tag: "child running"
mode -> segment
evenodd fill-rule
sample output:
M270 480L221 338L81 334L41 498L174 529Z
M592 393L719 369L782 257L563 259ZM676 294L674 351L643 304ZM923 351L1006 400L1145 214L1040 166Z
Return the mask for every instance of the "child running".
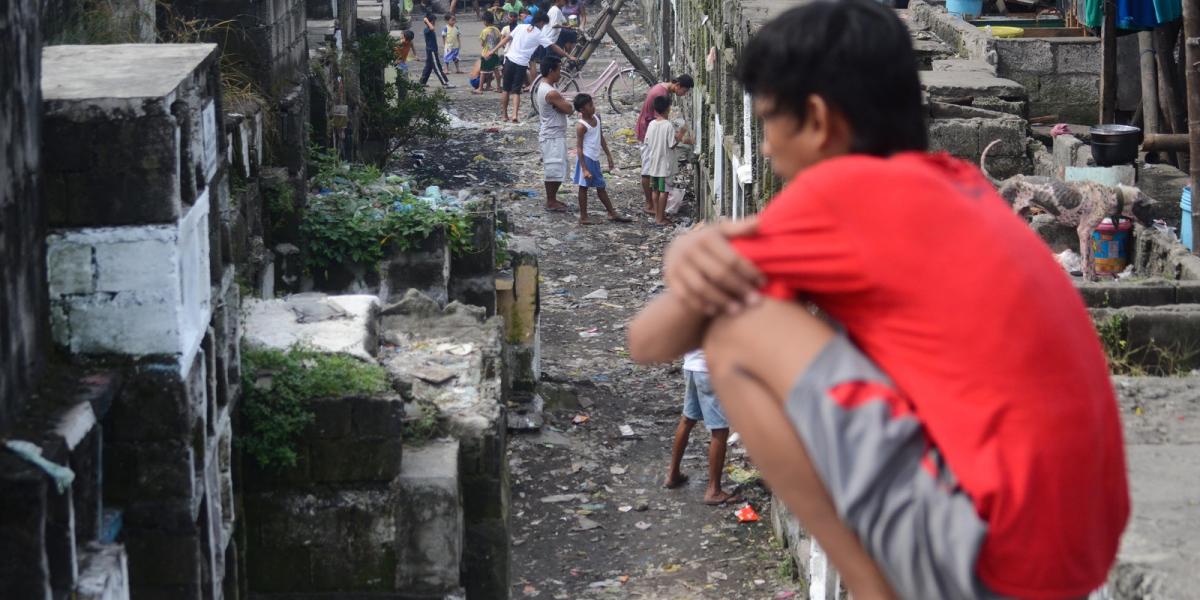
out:
M685 376L685 395L683 412L676 430L672 448L671 461L664 487L674 489L684 485L689 477L681 472L681 462L687 447L691 432L698 420L703 421L711 436L708 455L708 483L704 497L704 503L713 506L740 501L739 497L732 493L724 491L721 486L730 431L729 426L709 382L707 366L703 351L694 351L687 354L684 359L683 369Z
M653 101L655 119L648 127L645 138L646 149L643 173L650 177L654 208L655 223L660 226L671 225L672 221L666 217L665 210L667 199L667 181L672 175L676 159L674 150L684 138L686 131L683 127L677 130L669 118L671 102L669 96L658 96Z
M445 50L444 61L447 70L452 62L453 63L456 75L461 73L459 56L461 48L461 33L457 25L457 17L451 13L445 16L447 24L442 31L442 36L443 46Z
M595 223L588 218L587 199L589 188L595 189L608 214L608 219L613 222L632 222L629 218L618 214L610 202L599 160L601 149L606 156L610 172L613 168L614 162L603 133L601 118L596 112L591 95L580 93L573 100L574 109L581 114L576 128L577 140L577 165L574 176L574 181L579 187L579 225L589 225Z
M1121 421L1102 346L1078 291L1042 241L996 192L975 166L929 149L928 129L910 31L892 8L871 0L812 0L783 12L760 28L742 50L737 77L751 97L764 134L760 147L784 186L755 219L705 227L677 238L663 255L667 291L651 302L629 326L629 353L639 362L666 362L702 345L721 406L772 489L820 545L854 598L1079 600L1107 581L1130 511ZM813 302L837 328L798 301Z

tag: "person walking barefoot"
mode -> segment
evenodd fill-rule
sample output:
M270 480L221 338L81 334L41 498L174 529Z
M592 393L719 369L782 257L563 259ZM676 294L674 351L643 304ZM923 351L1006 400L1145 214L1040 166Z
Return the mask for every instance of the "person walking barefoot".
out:
M686 484L689 478L681 470L681 462L688 443L691 431L697 422L703 420L711 435L708 456L708 483L704 497L704 504L719 505L742 500L736 494L724 491L721 486L724 469L727 445L730 429L709 381L706 362L702 350L688 353L684 360L685 392L683 412L675 433L670 464L664 485L668 489L674 489Z

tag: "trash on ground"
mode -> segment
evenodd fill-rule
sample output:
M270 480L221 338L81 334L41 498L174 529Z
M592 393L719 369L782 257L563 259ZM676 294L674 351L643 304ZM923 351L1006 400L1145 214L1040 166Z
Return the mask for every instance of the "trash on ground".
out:
M583 299L594 300L607 300L609 296L608 290L601 288L590 293L584 296L583 295Z
M572 423L576 425L581 425L587 423L591 418L587 415L577 415L572 419Z
M633 429L630 425L619 425L619 431L622 437L627 438L631 438L635 437L635 433Z
M624 475L627 471L626 467L620 466L612 466L609 470L611 474L616 475Z
M740 523L755 522L759 521L760 517L750 504L747 504L734 513Z
M576 527L571 529L574 531L588 531L602 527L599 523L584 516L580 516Z
M643 521L640 521L635 524L635 526L637 529L645 531L651 528L651 524Z
M724 581L728 579L728 575L723 572L719 571L712 571L707 574L708 581Z

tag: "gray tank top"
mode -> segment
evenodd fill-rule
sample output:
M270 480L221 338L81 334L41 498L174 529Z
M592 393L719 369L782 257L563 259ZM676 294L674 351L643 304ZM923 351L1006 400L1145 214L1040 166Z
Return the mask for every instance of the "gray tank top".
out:
M540 120L539 141L563 138L566 136L567 116L559 112L547 99L548 94L555 90L553 86L543 80L539 85L536 96Z

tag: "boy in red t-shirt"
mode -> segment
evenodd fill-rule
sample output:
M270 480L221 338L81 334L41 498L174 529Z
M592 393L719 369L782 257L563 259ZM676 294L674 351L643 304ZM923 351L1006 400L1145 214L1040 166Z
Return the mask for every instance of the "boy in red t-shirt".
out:
M1082 598L1104 583L1130 512L1122 436L1104 355L1081 298L1047 249L972 166L942 154L930 155L909 31L893 12L870 0L813 0L766 23L744 50L738 74L763 122L763 153L787 185L755 220L715 226L679 237L667 251L664 270L669 290L644 309L629 327L630 352L639 362L665 362L702 345L708 358L711 380L728 418L773 489L825 549L854 598ZM802 307L800 300L813 303L841 326L835 330Z

